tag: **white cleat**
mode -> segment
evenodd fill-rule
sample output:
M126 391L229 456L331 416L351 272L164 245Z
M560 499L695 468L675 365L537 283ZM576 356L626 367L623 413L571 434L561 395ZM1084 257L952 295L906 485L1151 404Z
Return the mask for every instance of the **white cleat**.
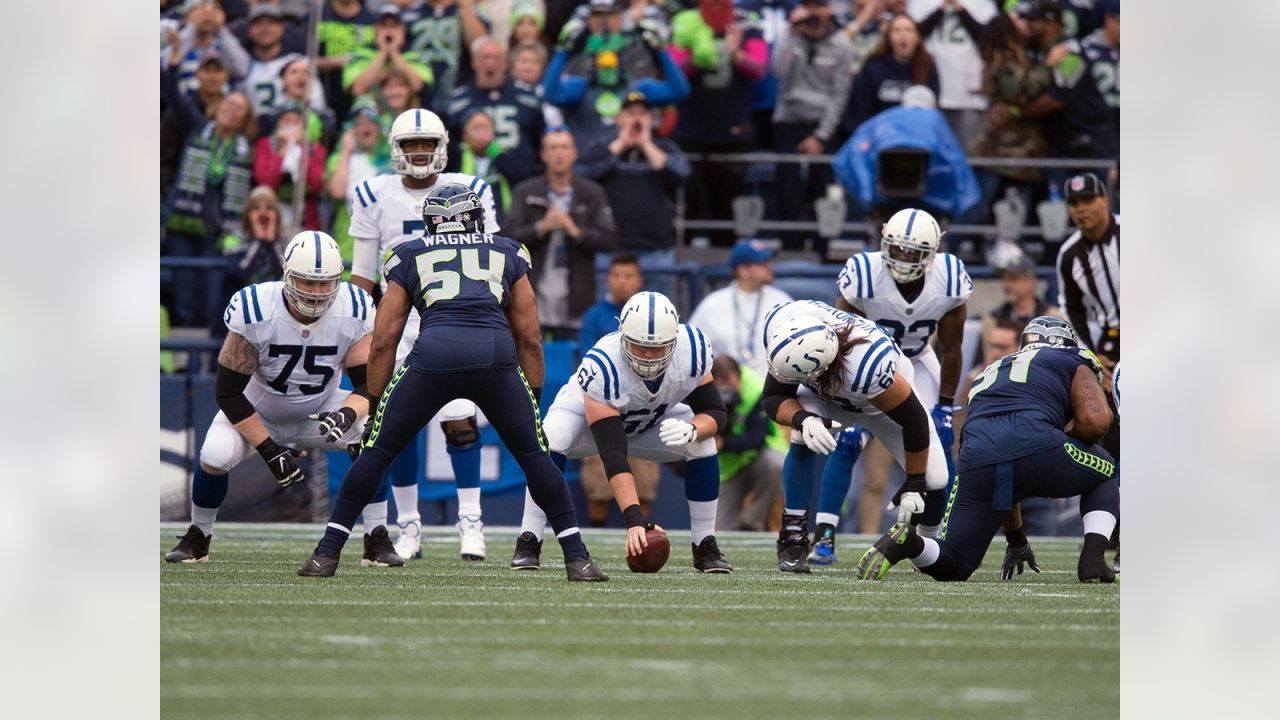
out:
M462 559L477 561L484 560L486 556L486 549L483 531L483 525L479 515L459 515L457 525L460 538L460 555Z
M404 525L399 525L399 532L395 547L396 554L405 559L422 559L420 532L420 522L412 521Z

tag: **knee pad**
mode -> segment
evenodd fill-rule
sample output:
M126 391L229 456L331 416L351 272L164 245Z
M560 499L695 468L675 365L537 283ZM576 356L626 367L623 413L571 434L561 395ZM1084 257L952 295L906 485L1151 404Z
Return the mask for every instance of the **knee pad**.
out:
M476 417L473 415L464 419L468 427L462 430L451 429L451 425L456 425L460 420L449 420L441 422L441 427L444 433L447 444L456 448L465 449L469 447L479 439L478 422Z
M572 428L561 422L556 422L550 414L545 422L541 425L548 444L549 451L567 455L574 440Z
M226 474L239 459L237 451L239 445L244 441L234 429L225 427L215 424L208 432L201 448L199 460L204 465Z

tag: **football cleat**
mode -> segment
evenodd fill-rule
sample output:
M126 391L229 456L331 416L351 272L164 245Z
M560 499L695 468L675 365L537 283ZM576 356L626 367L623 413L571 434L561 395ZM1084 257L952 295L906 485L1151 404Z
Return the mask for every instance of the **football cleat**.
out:
M782 572L803 573L811 573L807 560L807 556L809 552L809 539L807 529L807 516L803 514L799 515L790 515L784 514L777 544L778 569Z
M815 539L807 560L810 564L824 566L834 564L838 562L835 552L835 541L834 530L828 526L820 528L820 535Z
M406 560L422 558L420 522L412 521L404 525L399 525L399 533L394 548L397 555Z
M395 550L385 526L380 525L371 532L364 535L364 554L361 562L362 566L395 567L400 567L404 565L405 561Z
M860 560L856 575L859 579L870 580L881 580L893 565L912 556L908 547L914 544L910 541L915 538L917 543L921 542L909 523L900 521L894 524L871 548L866 551Z
M1117 547L1112 568L1113 572L1120 573L1120 551L1119 547Z
M179 537L180 542L169 552L164 557L165 561L173 563L179 562L184 563L207 563L211 536L206 536L198 527L192 524L184 535Z
M700 544L691 544L693 556L693 566L698 572L726 574L733 572L733 566L725 560L719 549L714 536L706 536Z
M514 554L509 567L514 570L540 570L540 554L542 547L542 541L538 540L532 532L522 532L517 539Z
M1107 539L1095 533L1087 533L1085 537L1078 564L1078 579L1083 583L1115 583L1116 575L1106 561L1105 554Z
M456 525L458 529L460 538L460 555L462 559L476 561L484 560L486 556L486 549L483 531L484 526L479 515L459 515Z
M307 577L330 577L334 576L339 560L338 556L321 555L317 550L312 555L297 572L297 575Z
M587 558L570 560L566 559L565 564L568 582L603 582L609 579L600 567L589 555Z

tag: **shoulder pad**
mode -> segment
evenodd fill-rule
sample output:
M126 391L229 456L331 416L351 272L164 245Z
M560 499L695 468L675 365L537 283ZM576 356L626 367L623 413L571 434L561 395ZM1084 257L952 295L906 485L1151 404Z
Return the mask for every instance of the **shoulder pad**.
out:
M369 180L365 180L355 187L355 195L361 206L366 208L371 206L377 202L377 197L371 188Z
M842 295L848 300L874 298L875 294L872 276L872 266L870 253L864 252L850 257L841 271L838 280L838 286Z

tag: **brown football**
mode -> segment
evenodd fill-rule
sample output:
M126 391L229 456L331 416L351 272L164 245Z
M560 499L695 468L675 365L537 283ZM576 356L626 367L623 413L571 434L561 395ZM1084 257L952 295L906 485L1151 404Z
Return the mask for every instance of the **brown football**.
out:
M632 572L643 573L654 573L660 570L665 564L669 557L671 548L666 532L656 527L646 532L647 545L640 555L626 557L628 566Z

